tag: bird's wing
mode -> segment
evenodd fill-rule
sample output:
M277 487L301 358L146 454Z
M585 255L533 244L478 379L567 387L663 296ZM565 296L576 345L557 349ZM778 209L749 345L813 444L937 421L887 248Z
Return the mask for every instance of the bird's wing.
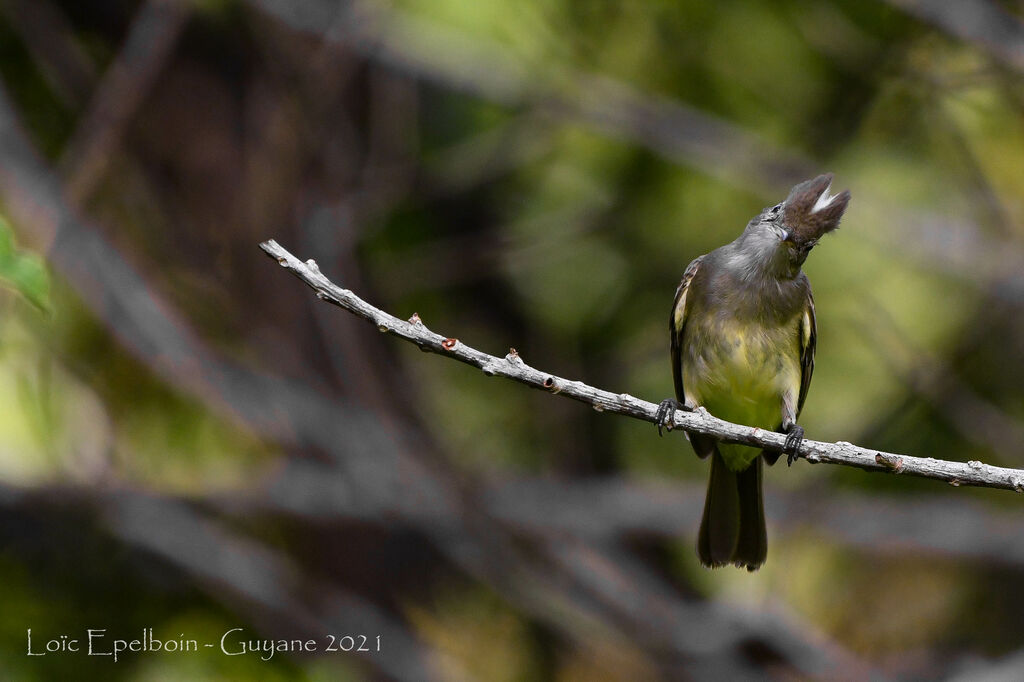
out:
M682 360L681 356L683 335L685 329L687 314L687 296L690 284L700 267L705 256L701 255L689 264L677 289L671 312L669 323L671 342L671 354L673 375L676 397L679 402L686 402L682 374Z
M799 396L797 404L797 415L798 417L806 398L813 373L816 348L816 326L815 309L812 292L808 289L806 306L800 321L800 341L801 353L800 357L801 367L801 380Z

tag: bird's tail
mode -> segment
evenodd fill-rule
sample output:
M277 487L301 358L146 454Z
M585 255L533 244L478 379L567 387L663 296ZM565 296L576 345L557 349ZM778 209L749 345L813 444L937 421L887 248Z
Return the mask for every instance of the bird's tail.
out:
M757 569L766 561L767 543L762 490L762 461L760 456L743 471L737 472L730 470L716 446L712 459L710 476L703 515L698 537L697 550L700 561L705 566L716 567L732 564L752 571Z

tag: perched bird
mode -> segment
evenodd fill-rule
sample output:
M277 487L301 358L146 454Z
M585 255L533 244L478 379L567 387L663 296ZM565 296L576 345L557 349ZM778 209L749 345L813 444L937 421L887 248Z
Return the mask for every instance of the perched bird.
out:
M663 400L658 411L658 429L671 426L675 409L692 410L702 406L716 418L788 434L784 450L791 465L805 431L796 424L808 391L814 365L816 342L815 312L810 283L800 267L822 235L836 229L851 197L848 190L831 196L831 173L796 185L784 202L761 211L736 240L690 262L677 290L670 317L671 355L676 398ZM773 465L780 453L720 442L706 435L688 433L688 437L699 458L711 457L711 470L697 546L700 562L708 568L731 564L754 571L766 561L767 545L762 490L762 459Z

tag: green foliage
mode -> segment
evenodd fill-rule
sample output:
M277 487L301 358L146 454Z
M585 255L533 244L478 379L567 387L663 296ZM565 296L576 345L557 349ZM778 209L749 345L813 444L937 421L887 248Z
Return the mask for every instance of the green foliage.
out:
M50 312L50 277L43 261L37 254L15 248L13 231L8 223L0 215L0 282L18 292L41 311Z

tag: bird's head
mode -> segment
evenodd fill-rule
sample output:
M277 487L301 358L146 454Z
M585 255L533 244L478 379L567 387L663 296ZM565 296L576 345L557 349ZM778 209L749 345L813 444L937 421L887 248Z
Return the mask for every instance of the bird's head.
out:
M833 176L829 173L796 185L781 206L780 221L786 233L784 241L793 244L797 249L809 251L823 235L837 229L851 197L849 190L845 190L835 195L830 193Z
M763 211L749 226L760 236L762 241L775 245L773 261L784 270L795 276L811 250L823 235L837 229L851 197L848 189L833 196L830 192L833 175L828 173L794 186L785 201Z

